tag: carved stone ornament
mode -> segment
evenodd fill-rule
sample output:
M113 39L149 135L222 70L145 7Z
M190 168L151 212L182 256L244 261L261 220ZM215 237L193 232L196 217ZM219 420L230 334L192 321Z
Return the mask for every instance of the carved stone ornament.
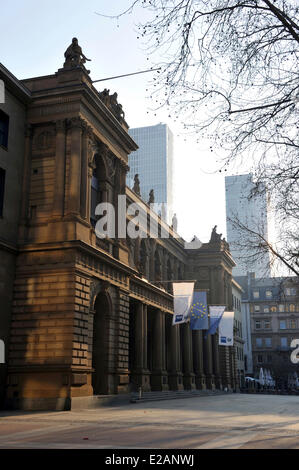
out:
M99 92L99 96L101 100L105 105L113 114L116 118L120 121L124 120L125 114L123 110L122 106L117 100L117 96L118 96L116 92L111 95L109 94L110 90L105 88L102 92Z
M82 119L78 116L76 116L69 119L67 119L67 125L70 129L77 128L81 129L82 130L86 129L87 123Z
M54 134L52 131L46 130L45 130L36 136L35 141L35 145L36 149L41 150L46 150L50 148L54 145Z
M57 120L55 123L56 133L59 132L64 132L66 128L66 122L63 118L62 120Z

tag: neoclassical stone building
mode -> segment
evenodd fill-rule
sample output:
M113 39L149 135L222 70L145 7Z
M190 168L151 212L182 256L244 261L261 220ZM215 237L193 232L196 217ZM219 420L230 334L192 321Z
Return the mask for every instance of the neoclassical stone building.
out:
M20 81L28 93L23 179L12 308L12 312L1 312L0 322L6 315L11 315L6 390L6 405L25 409L70 409L78 397L126 394L141 387L146 391L166 390L236 388L236 360L233 348L218 346L217 334L204 339L201 331L191 331L188 324L172 326L173 299L170 280L196 280L195 289L207 290L209 304L224 304L232 309L232 268L234 264L227 243L216 234L199 249L185 249L184 241L156 215L159 230L170 231L169 238L98 238L95 232L96 219L94 209L99 202L111 202L116 208L116 234L120 222L119 195L126 196L126 204L141 202L140 197L125 185L128 157L137 147L129 135L123 111L114 94L110 96L107 90L99 94L93 85L80 52L72 55L69 47L64 66L55 74ZM143 231L148 235L146 223ZM144 203L149 215L150 208Z

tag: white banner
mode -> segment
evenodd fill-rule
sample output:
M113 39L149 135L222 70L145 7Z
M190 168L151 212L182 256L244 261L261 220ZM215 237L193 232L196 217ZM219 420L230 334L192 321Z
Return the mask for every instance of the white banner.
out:
M173 283L174 305L173 325L185 323L189 320L189 313L193 295L194 286L194 282L182 282L178 283Z
M231 312L225 311L223 315L219 324L219 345L229 346L233 346L233 336L234 316L234 312Z

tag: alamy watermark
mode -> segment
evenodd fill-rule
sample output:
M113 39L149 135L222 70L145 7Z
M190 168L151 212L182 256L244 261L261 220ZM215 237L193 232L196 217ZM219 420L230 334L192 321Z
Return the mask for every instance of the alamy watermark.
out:
M3 103L1 104L5 103L5 88L3 80L0 80L0 104Z
M127 207L127 200L126 195L118 195L118 206L116 210L113 204L108 202L99 203L96 207L95 212L97 219L95 225L95 233L98 238L103 239L107 237L111 239L118 238L129 238L133 239L142 238L169 238L170 234L175 238L180 238L176 231L174 226L170 227L165 220L158 212L159 204L155 203L149 204L150 210L146 205L141 202L130 203ZM196 237L190 242L184 242L185 249L195 249L200 248L202 244L198 238ZM166 214L167 205L165 203L164 208Z
M292 363L297 364L299 363L299 339L293 339L291 342L290 347L292 348L296 348L292 351L290 359Z

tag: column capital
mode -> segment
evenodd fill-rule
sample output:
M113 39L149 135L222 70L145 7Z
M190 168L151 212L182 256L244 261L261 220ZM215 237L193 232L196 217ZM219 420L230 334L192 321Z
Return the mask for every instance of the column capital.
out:
M76 129L77 128L81 130L82 131L86 128L87 124L83 119L77 116L78 117L74 117L67 119L67 124L68 128L72 129Z
M55 121L55 125L56 133L61 132L65 132L66 126L66 120L64 119L59 120Z

